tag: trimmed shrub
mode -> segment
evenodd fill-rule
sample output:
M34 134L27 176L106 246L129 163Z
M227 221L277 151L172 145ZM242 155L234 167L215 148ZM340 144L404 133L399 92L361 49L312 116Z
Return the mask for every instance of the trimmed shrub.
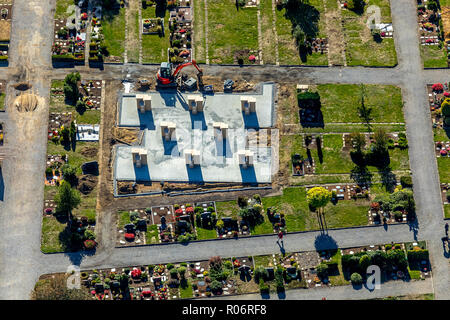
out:
M358 273L357 274L356 272L351 275L350 279L352 283L352 284L357 285L358 285L362 284L363 280L362 276Z
M407 188L411 188L413 186L412 177L410 176L403 176L400 178L400 182L402 186L402 187Z

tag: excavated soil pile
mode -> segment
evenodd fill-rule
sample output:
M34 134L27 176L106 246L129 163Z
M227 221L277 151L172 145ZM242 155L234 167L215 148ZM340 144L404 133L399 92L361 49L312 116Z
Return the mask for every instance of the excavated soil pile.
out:
M93 175L84 175L80 177L78 181L78 187L77 187L80 192L85 195L89 194L95 187L97 184L97 177Z
M31 112L35 110L43 101L44 99L32 93L24 93L20 95L19 95L14 102L15 107L16 107L19 112Z

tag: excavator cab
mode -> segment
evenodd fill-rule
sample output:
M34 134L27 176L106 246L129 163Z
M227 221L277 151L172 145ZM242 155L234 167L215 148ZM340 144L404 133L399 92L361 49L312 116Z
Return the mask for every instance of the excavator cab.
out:
M171 78L172 74L172 64L168 62L162 62L160 66L160 76L167 79Z

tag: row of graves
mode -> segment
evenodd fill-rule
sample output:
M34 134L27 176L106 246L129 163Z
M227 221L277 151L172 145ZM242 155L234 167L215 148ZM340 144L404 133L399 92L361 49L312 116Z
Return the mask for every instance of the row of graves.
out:
M348 284L351 274L358 272L365 279L365 262L380 265L382 282L393 280L411 281L411 272L419 273L414 279L423 279L431 277L431 267L425 241L411 243L378 245L321 251L299 252L261 256L232 257L227 259L216 256L208 260L165 264L85 271L81 272L82 285L89 290L94 300L170 300L184 298L202 298L214 296L234 295L244 293L269 291L269 286L274 286L278 291L286 288L311 288L331 285L330 277L342 275ZM337 250L341 252L342 260L336 259Z
M432 11L428 6L426 0L418 0L418 18L420 38L420 42L422 46L433 46L440 45L445 39L443 27L441 11L437 5ZM449 52L450 45L447 45L447 51L444 47L442 50ZM450 63L450 57L447 62Z
M8 57L9 46L10 38L11 23L12 15L12 0L4 0L0 5L0 63L7 61Z
M81 95L81 99L85 104L88 109L93 110L100 110L101 104L101 97L102 91L103 81L95 80L82 80L78 82L78 90Z
M87 5L87 1L85 1L82 8L76 6L72 15L67 18L55 19L54 24L54 40L52 48L52 58L54 62L73 62L77 64L84 64L85 58L86 39L88 22Z
M224 217L218 218L216 213L215 202L201 202L203 203L187 204L179 204L155 207L144 209L136 209L130 211L130 223L125 224L124 228L118 230L117 244L120 246L141 245L145 245L150 240L145 236L152 225L156 226L157 233L152 243L180 242L193 240L197 239L197 230L195 226L211 230L215 230L218 238L231 238L250 235L250 228L247 222L229 217Z
M306 160L301 154L295 153L291 155L292 169L292 175L297 176L310 175L315 173L315 163L311 153L313 151L320 152L323 147L323 143L322 134L309 134L305 135L302 141L303 147L306 150L307 156Z
M179 63L186 63L192 61L192 24L191 7L177 7L170 11L169 27L170 33L170 41L171 47L168 52L169 56L169 61L176 64Z
M429 107L431 111L432 117L432 122L433 128L439 128L448 131L449 125L450 123L448 117L443 114L441 106L444 101L450 99L450 91L448 83L440 84L442 83L436 83L431 85L427 85L427 89L429 98ZM449 156L450 152L450 141L435 141L435 152L437 157L445 157Z

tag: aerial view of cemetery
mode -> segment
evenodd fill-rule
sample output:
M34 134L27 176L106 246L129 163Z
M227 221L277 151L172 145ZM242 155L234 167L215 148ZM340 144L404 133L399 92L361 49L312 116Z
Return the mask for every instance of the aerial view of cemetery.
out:
M450 300L450 241L448 236L450 207L450 0L0 0L0 238L0 299L5 300L205 300ZM78 286L67 285L75 276Z

